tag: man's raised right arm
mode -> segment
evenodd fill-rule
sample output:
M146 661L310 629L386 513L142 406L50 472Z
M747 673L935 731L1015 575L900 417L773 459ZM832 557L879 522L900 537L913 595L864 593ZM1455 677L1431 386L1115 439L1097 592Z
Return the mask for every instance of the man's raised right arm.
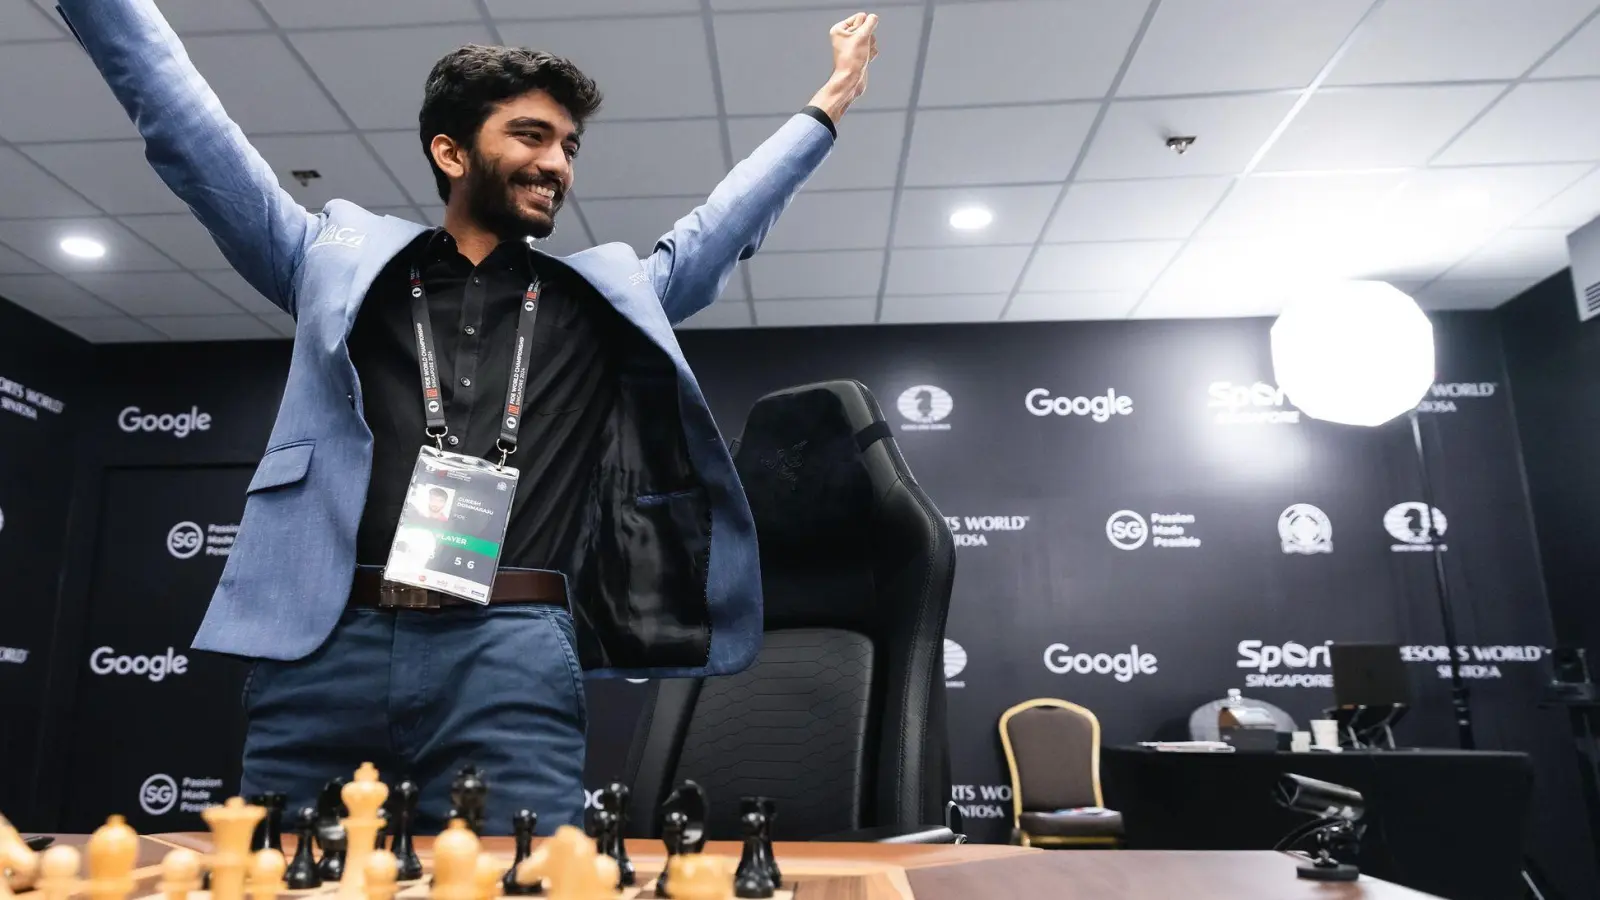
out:
M152 0L59 0L60 8L88 51L90 57L145 140L147 159L161 179L187 204L237 271L268 299L291 314L296 313L293 276L317 232L319 220L282 189L274 173L224 111L217 97L194 67L178 39Z

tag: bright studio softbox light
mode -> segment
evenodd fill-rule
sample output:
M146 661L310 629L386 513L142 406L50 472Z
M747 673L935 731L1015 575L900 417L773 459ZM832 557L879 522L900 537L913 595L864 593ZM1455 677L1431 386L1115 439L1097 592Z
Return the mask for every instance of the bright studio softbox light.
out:
M1432 325L1411 297L1385 282L1361 281L1307 287L1280 315L1271 330L1271 351L1277 385L1300 411L1316 419L1352 425L1377 426L1418 406L1435 378L1435 352Z

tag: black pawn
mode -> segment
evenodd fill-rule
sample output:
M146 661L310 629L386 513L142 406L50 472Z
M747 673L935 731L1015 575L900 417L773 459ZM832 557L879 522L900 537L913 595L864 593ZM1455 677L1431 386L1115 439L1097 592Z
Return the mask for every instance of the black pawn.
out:
M419 795L419 789L413 781L405 780L400 783L391 794L390 801L395 807L394 814L389 820L393 828L392 852L397 860L397 881L411 881L421 879L423 872L421 862L413 847L413 832Z
M542 895L542 883L526 885L516 881L515 875L517 868L531 854L531 844L537 824L537 817L535 813L525 809L519 811L513 818L513 830L515 845L515 857L510 869L506 873L502 882L502 893L507 896L523 896Z
M762 836L766 826L765 816L759 811L751 811L744 814L741 819L743 834L743 852L735 874L734 889L737 898L770 898L774 896L776 887L772 879Z
M484 812L487 799L487 785L480 770L475 766L467 766L462 769L452 783L451 794L453 807L448 818L460 818L473 833L482 837L483 832Z
M771 879L775 888L783 888L783 879L776 860L772 844L772 831L775 814L775 804L772 799L764 797L743 797L741 801L741 814L746 814L753 811L760 812L763 817L763 827L760 836L765 859Z
M663 870L657 880L655 894L656 898L671 898L668 881L668 874L673 858L685 853L685 831L688 826L688 817L683 811L673 810L665 813L663 825L663 841L666 847L667 857Z
M600 845L599 851L617 861L619 871L618 889L636 884L636 872L627 854L624 837L628 816L631 794L630 788L620 783L613 782L602 791L599 798L602 810L611 814L608 828L602 832L605 842Z
M265 808L265 815L257 826L252 839L252 853L268 848L282 852L282 818L287 799L283 793L268 792L247 797L247 803Z
M324 882L341 881L348 847L348 835L342 821L349 813L342 799L342 788L349 780L341 776L329 781L319 796L316 812L317 816L316 835L322 854L318 867L318 875Z
M295 821L295 832L297 840L297 849L293 859L285 872L285 884L289 890L302 890L320 887L321 883L312 847L316 826L316 810L310 806L301 809Z

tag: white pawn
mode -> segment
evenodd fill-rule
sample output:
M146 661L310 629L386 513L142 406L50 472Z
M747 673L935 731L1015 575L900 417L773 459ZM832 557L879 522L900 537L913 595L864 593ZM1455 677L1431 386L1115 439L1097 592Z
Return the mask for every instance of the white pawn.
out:
M58 845L45 850L40 860L40 876L36 884L41 900L67 900L79 885L78 875L81 859L79 851L72 846Z
M168 852L162 860L162 878L159 888L166 900L187 900L190 892L197 891L201 884L201 856L194 851L186 848L177 848Z

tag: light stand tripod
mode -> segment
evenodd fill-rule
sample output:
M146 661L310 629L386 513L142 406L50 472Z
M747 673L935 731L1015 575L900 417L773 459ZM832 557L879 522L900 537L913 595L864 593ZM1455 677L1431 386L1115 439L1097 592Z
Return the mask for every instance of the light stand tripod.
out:
M1427 457L1425 452L1418 413L1414 408L1409 414L1411 428L1421 480L1422 499L1425 509L1423 519L1432 551L1435 588L1443 627L1451 682L1451 700L1458 731L1458 741L1461 749L1471 750L1476 748L1472 724L1469 693L1461 674L1454 617L1444 567L1442 532L1439 526Z

